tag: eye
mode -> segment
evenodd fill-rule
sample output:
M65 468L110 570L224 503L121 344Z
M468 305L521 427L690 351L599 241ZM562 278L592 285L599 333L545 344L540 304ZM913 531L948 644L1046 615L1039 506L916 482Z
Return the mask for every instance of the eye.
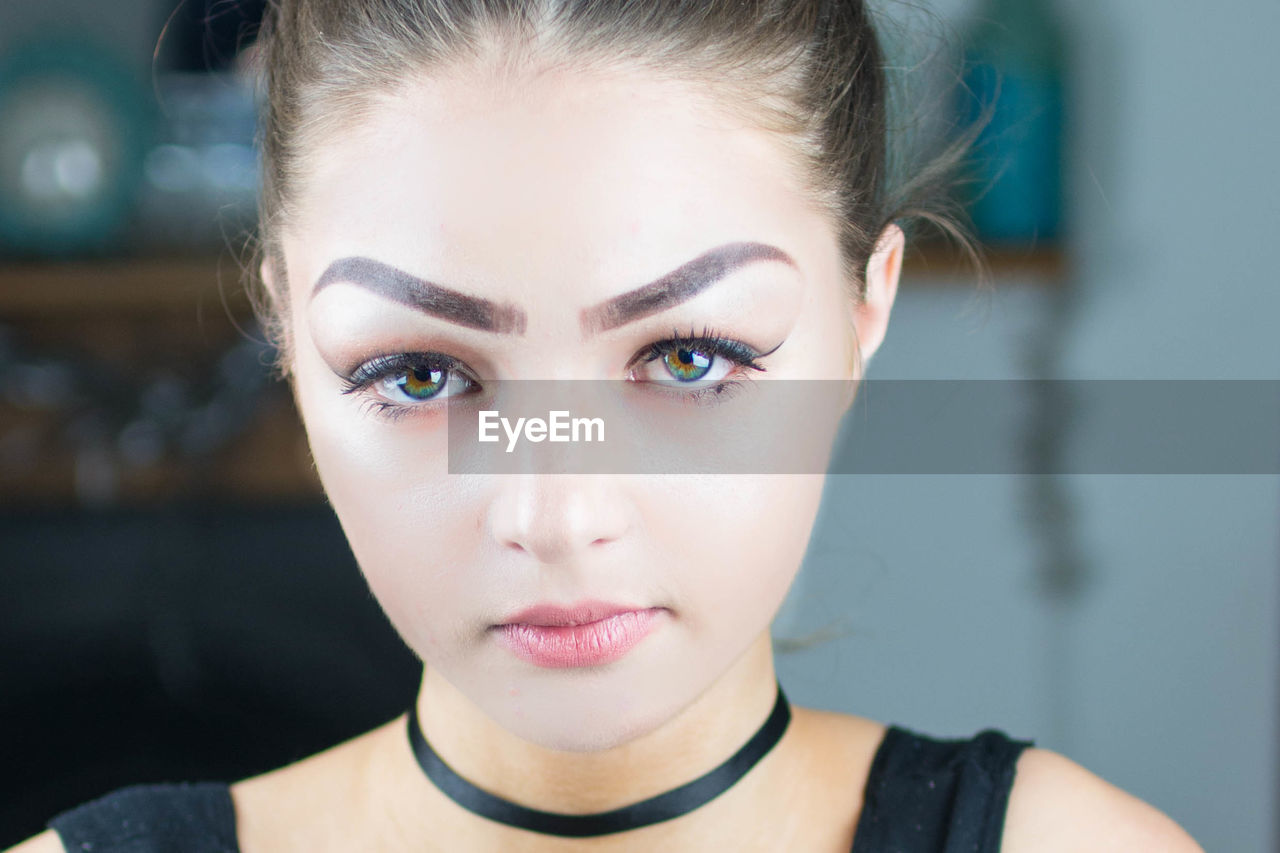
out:
M480 386L478 382L469 376L463 364L453 357L438 353L404 353L376 358L360 366L349 376L343 379L343 394L373 392L370 403L382 413L398 416L429 401L443 399L472 391Z
M443 353L403 353L380 356L362 364L342 380L342 393L363 395L377 415L393 420L418 411L435 408L434 401L481 391L481 385L464 362ZM736 382L726 380L737 369L747 368L764 371L758 360L776 350L760 353L746 344L706 329L700 334L681 335L674 330L671 338L652 343L632 357L627 366L629 379L664 385L686 385L701 389L713 385L717 394ZM701 392L693 391L688 396L696 396Z
M724 379L736 368L748 368L764 371L758 360L769 353L761 354L742 342L724 337L708 328L701 333L684 336L674 331L671 338L652 343L631 360L631 376L642 380L667 384L713 383Z

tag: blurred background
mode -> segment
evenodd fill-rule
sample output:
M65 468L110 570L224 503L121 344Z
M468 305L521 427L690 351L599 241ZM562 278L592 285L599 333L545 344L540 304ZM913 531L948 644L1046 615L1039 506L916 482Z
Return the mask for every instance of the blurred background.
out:
M288 390L269 376L270 357L241 286L257 186L254 82L247 70L260 2L47 0L0 5L0 725L0 847L39 831L52 814L131 782L243 778L323 749L400 714L413 699L420 667L379 613L320 491ZM992 726L1060 752L1173 816L1208 850L1280 850L1280 618L1280 483L1274 475L990 475L832 476L805 565L775 625L779 673L794 703L859 714L938 736L966 737ZM901 130L930 146L988 107L991 115L958 197L987 247L993 290L983 295L956 253L923 239L910 256L888 336L868 375L880 379L1280 379L1280 282L1268 247L1279 227L1280 63L1270 39L1280 28L1280 7L1269 0L1225 0L1209 14L1179 17L1164 4L1036 0L880 1L894 77L920 109ZM1029 456L1061 469L1074 441L1090 440L1078 403L1043 382L1019 431ZM817 646L799 641L815 630L833 632Z

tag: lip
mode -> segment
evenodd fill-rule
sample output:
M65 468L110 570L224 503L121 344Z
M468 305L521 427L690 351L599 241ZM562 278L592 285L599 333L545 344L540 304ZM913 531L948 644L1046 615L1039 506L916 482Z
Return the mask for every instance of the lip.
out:
M500 640L518 656L540 667L554 669L583 667L601 665L622 658L658 626L665 608L651 608L642 610L617 611L595 621L558 625L543 625L523 623L496 625ZM565 619L564 610L560 609L549 616L535 614L532 618L552 618Z
M597 600L585 600L566 606L549 603L542 603L511 614L497 627L513 624L551 627L580 625L598 621L620 613L644 611L651 608L619 604Z

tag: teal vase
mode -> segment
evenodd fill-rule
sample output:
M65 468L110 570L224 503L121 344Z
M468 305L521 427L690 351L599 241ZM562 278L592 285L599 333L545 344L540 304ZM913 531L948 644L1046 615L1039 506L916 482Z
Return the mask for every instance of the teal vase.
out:
M965 93L962 119L970 124L989 111L989 121L975 142L967 202L979 238L991 244L1055 241L1061 237L1062 209L1064 106L1064 52L1062 36L1046 0L984 0L965 32Z

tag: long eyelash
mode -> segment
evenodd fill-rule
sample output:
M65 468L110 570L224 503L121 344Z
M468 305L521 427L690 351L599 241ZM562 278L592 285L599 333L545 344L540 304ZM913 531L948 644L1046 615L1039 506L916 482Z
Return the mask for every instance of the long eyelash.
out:
M459 373L470 378L458 360L441 353L403 353L393 355L379 356L359 366L350 376L341 378L342 394L352 394L361 392L379 380L412 368L424 366Z
M676 347L708 351L727 358L742 367L762 372L768 370L758 362L776 351L782 344L762 353L707 326L698 334L691 325L688 336L673 327L671 338L651 343L629 361L628 369L641 362L647 363L662 357ZM363 393L378 381L417 367L427 366L463 376L478 388L480 384L460 361L444 353L425 353L419 352L378 356L361 365L349 376L340 378L343 395ZM371 396L362 402L361 412L394 421L421 410L424 406L389 402ZM726 379L713 388L703 389L684 395L690 399L700 400L717 397L727 392L732 393L737 382Z
M746 345L736 340L725 337L714 328L706 326L700 334L696 333L691 325L688 336L683 335L673 326L672 337L665 340L653 342L643 352L644 354L633 359L632 365L639 362L647 363L662 357L675 348L683 348L707 350L727 358L742 366L766 373L767 368L759 364L759 360L773 353L780 347L781 343L764 353L758 353Z
M363 403L360 410L361 414L370 414L390 420L395 421L409 414L413 407L396 404L370 398Z

